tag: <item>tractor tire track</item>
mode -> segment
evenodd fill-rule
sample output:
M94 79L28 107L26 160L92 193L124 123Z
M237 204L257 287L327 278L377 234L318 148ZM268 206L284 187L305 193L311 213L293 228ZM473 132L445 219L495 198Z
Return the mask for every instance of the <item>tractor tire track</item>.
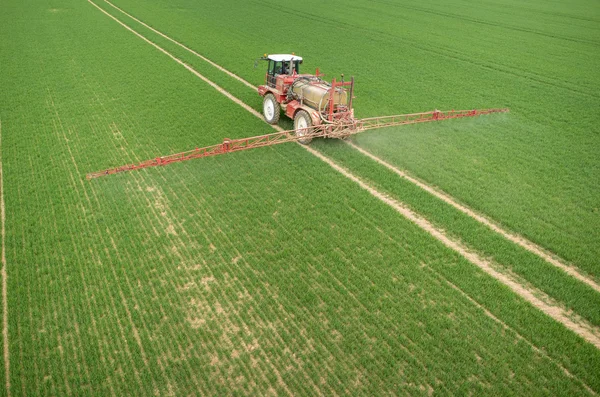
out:
M530 340L525 337L516 329L494 315L484 306L452 282L440 271L426 264L423 264L423 268L432 273L435 279L439 280L458 292L465 300L477 308L484 314L495 322L501 325L503 329L508 330L513 333L518 340L522 340L536 352L547 358L551 362L555 364L559 369L569 377L575 379L582 384L585 389L589 391L591 395L598 395L582 379L568 371L562 363L557 359L549 355L544 348L541 348L537 346ZM394 241L394 237L383 231L380 232L390 241ZM364 222L370 222L370 220L363 217Z
M3 336L3 350L5 373L5 386L8 397L11 397L10 386L10 365L9 342L8 324L7 279L7 270L5 236L5 211L4 192L3 181L2 158L2 129L1 118L0 120L0 207L1 229L2 236L1 239L1 247L2 253L1 255L2 269L1 273L2 277L2 294L3 316L3 328L2 332Z
M547 252L540 246L528 240L523 237L504 229L488 218L478 213L474 210L466 206L461 204L455 199L449 195L413 177L406 172L395 167L389 163L355 144L346 140L346 142L349 146L366 156L387 168L396 174L426 191L441 200L455 208L509 240L543 259L576 279L589 286L597 292L600 292L600 285L596 281L580 272L576 267L568 265Z
M330 159L310 147L304 147L309 151L343 175L357 184L372 195L388 205L449 248L460 254L464 258L509 288L528 302L580 336L600 350L600 338L596 334L599 330L583 322L576 322L570 319L568 313L558 306L547 303L536 296L542 293L528 289L505 274L495 270L490 262L482 258L476 253L471 251L461 243L450 238L440 229L408 208L398 201L383 194Z
M158 50L185 68L197 77L199 78L225 96L248 111L260 117L262 117L258 112L225 90L221 87L198 72L189 65L184 62L136 31L116 18L91 0L88 0L88 2L129 31L157 49Z
M168 40L191 53L200 58L219 70L225 73L231 77L237 80L243 84L253 89L257 89L255 86L244 79L226 69L179 42L166 35L159 31L155 29L116 6L108 0L103 0L108 4L119 11L152 31L162 37Z
M546 295L538 291L534 292L506 275L494 269L489 261L485 260L462 244L449 238L445 233L398 201L383 194L329 158L312 148L300 144L300 146L327 164L343 176L352 181L376 198L389 206L443 244L454 251L492 277L509 288L526 301L581 337L600 351L600 338L596 334L600 331L585 322L576 322L571 319L566 311L558 306L545 302L535 295ZM257 117L262 119L262 115L252 108L201 74L181 60L128 26L124 23L97 5L91 0L87 1L103 13L131 32L169 57L214 88L219 92ZM278 131L284 131L280 126L271 126Z
M516 234L503 229L494 222L466 206L459 204L457 200L449 195L434 188L398 169L367 151L350 142L351 146L363 154L378 162L395 173L454 207L503 236L513 243L517 244L531 252L580 281L586 284L598 292L600 292L600 284L591 278L583 274L576 267L568 265L556 256L548 253L540 246ZM113 4L108 0L103 0L107 3L122 13L156 33L204 60L254 90L258 88L249 82L241 77L230 72L182 44L146 24ZM252 109L251 112L262 117L256 110ZM243 102L239 101L239 105L245 105Z

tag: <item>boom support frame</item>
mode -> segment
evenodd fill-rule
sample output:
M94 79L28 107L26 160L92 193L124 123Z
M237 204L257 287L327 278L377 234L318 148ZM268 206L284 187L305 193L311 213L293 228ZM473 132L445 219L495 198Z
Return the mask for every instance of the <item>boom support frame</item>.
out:
M429 112L368 118L357 120L348 120L335 123L328 123L310 127L303 129L304 134L300 134L294 130L288 130L275 133L239 139L224 139L223 143L165 156L158 157L135 164L131 164L90 173L85 177L89 180L108 175L146 168L160 166L183 161L207 157L284 143L297 141L302 139L323 137L328 138L344 138L368 130L402 125L438 121L468 117L474 117L487 114L509 112L508 108L495 108L497 109L473 110L462 110L440 111L436 110Z

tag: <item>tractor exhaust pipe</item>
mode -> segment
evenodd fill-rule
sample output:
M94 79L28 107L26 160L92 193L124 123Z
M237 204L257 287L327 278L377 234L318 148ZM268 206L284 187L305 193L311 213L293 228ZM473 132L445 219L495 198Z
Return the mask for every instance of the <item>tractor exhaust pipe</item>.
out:
M349 93L348 102L348 111L352 111L353 94L354 86L354 78L355 77L351 76L351 81Z

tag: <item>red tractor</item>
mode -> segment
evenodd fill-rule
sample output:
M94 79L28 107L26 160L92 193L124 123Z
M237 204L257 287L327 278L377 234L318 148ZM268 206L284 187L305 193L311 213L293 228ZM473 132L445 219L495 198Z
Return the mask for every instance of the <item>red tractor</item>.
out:
M344 82L343 74L340 83L333 79L330 84L321 79L318 69L315 74L300 74L300 67L303 58L292 54L278 54L266 55L259 60L266 60L268 64L265 80L265 84L258 87L258 92L263 98L263 114L266 121L270 124L278 124L282 105L285 109L285 114L294 121L294 129L297 136L309 135L310 127L328 124L335 126L351 126L355 123L352 102L354 83L353 77L349 82ZM303 144L307 144L313 139L309 137L297 140ZM344 87L349 85L349 93Z

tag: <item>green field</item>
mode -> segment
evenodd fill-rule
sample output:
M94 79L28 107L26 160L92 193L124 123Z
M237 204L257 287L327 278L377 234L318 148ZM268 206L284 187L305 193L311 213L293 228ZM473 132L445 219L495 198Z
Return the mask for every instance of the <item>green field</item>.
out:
M3 213L3 326L2 395L501 395L594 395L600 393L600 344L600 250L600 117L596 112L600 104L600 5L584 0L562 4L539 1L434 2L384 1L233 2L113 0L114 7L103 0L4 0L0 9L0 143ZM115 18L259 112L263 99L253 90L172 41L179 42L255 85L263 83L265 65L253 69L253 60L265 53L296 53L304 56L306 72L318 67L330 78L343 73L357 78L355 108L358 118L433 110L510 107L509 114L377 130L354 136L351 142L487 218L499 227L534 244L578 274L577 278L340 141L316 140L310 146L382 195L412 211L565 317L558 318L497 278L343 174L298 145L288 144L128 173L87 181L85 173L242 137L274 132L269 126L109 16ZM569 323L588 331L583 337Z

